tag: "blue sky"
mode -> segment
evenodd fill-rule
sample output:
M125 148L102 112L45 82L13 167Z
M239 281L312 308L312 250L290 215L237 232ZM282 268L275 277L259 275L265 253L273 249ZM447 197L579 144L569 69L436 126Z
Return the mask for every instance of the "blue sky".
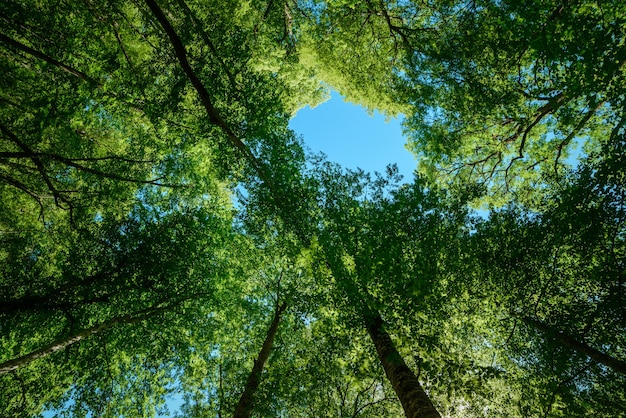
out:
M384 172L387 165L393 163L397 164L400 172L404 177L404 181L411 181L417 164L415 158L404 146L406 142L401 132L400 119L393 119L386 123L384 116L379 113L371 116L360 106L345 102L338 93L332 92L331 99L312 109L308 106L300 110L290 122L290 127L297 133L303 136L304 143L314 152L324 152L330 161L338 163L347 168L360 168L367 172Z

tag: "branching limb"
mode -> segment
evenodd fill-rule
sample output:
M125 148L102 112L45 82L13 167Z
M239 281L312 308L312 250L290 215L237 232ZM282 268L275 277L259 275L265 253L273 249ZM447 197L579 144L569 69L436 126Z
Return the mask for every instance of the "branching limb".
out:
M93 79L84 73L49 56L17 41L1 33L0 34L0 41L17 49L28 54L47 62L52 65L53 65L66 72L83 80L92 83L97 84Z
M169 21L155 0L145 0L145 2L169 38L177 58L181 67L196 90L209 118L210 123L218 127L226 136L232 144L252 166L262 180L271 188L272 185L263 165L252 153L246 145L241 141L224 120L216 109L206 88L192 68L188 61L186 49Z
M59 201L69 203L54 186L41 160L42 158L58 161L84 172L96 175L100 177L127 182L141 184L145 184L164 187L174 188L183 187L180 185L161 183L159 182L163 177L147 180L137 179L103 171L92 168L79 163L78 161L99 161L111 159L116 159L127 162L146 162L141 160L126 159L121 157L107 157L93 158L73 159L54 154L35 152L4 126L0 124L0 131L4 133L9 139L20 147L24 151L21 153L6 153L7 156L26 158L30 158L36 166L48 188L55 198L57 205L59 205Z
M601 101L593 108L588 111L574 128L563 141L561 141L557 147L557 155L554 162L554 171L556 176L558 177L558 166L559 160L561 156L563 148L567 146L571 141L584 127L597 111L604 103L604 101Z
M66 203L71 206L70 202L66 198L61 195L52 182L42 162L35 154L28 145L23 142L15 135L4 126L0 124L0 131L19 147L25 153L29 155L29 157L39 172L49 191L53 194L56 205L62 208L61 202Z
M167 308L164 307L151 307L134 313L115 317L109 320L102 322L68 337L59 339L41 348L16 358L0 363L0 375L14 371L21 367L25 366L36 360L58 352L92 335L103 331L116 325L123 324L131 324L141 322L161 312Z

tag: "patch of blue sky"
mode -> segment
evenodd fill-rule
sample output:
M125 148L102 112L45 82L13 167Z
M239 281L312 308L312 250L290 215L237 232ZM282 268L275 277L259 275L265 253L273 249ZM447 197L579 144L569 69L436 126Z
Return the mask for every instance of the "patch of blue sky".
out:
M304 144L314 153L324 153L329 161L337 163L346 168L354 170L358 168L370 173L385 173L388 164L396 164L404 182L411 182L417 165L414 155L405 148L406 141L401 128L402 118L387 119L384 115L377 112L370 116L363 107L345 101L337 92L332 91L330 99L314 108L306 107L298 111L291 121L290 128L303 137Z

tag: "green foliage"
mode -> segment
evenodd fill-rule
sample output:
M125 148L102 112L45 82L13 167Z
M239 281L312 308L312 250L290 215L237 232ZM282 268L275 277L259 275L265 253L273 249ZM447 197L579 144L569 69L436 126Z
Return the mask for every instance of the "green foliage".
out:
M255 416L399 416L402 408L368 337L367 323L376 315L440 412L450 416L620 416L626 407L623 393L624 245L624 105L625 7L620 1L486 1L392 1L264 2L234 1L56 2L11 0L0 5L0 360L0 367L19 366L0 376L0 415L35 416L52 409L60 416L153 416L167 412L168 399L182 399L181 416L225 416L235 409L277 306L287 305L255 397ZM328 85L364 107L391 115L404 114L410 148L420 157L419 178L402 186L393 165L383 176L347 170L305 153L303 140L287 128L289 119L300 107L323 101ZM476 200L496 206L488 219L473 219L466 206ZM36 359L27 356L53 343L58 347ZM577 146L582 150L576 170L568 170Z
M623 4L619 2L596 3L580 1L557 4L549 2L519 1L496 2L486 1L468 5L443 3L434 5L435 23L431 38L411 45L412 56L408 58L405 75L415 93L412 100L416 110L407 120L406 127L411 139L411 147L423 160L422 171L443 185L450 183L478 182L488 188L490 201L501 204L511 197L536 204L539 197L533 191L562 176L576 154L593 152L607 141L612 128L621 122L624 102L624 82L623 49L626 35ZM421 92L425 89L433 94L424 96Z
M616 359L623 359L623 335L619 331L623 318L622 262L624 251L624 208L623 167L614 166L613 162L623 159L623 136L616 136L604 149L602 158L596 162L586 161L568 181L565 188L546 197L543 212L529 213L513 207L495 214L477 228L475 258L481 290L503 310L504 322L492 326L506 336L506 354L532 376L542 376L533 384L544 400L536 405L522 403L520 407L532 414L549 413L556 415L572 413L576 415L603 414L619 416L624 407L624 398L612 390L613 385L623 385L624 375L606 364L591 362L588 354L559 336L565 336ZM537 320L546 325L538 328Z
M3 361L24 354L50 342L115 317L157 307L167 306L172 311L158 316L145 324L115 326L74 347L24 366L10 375L3 376L3 388L14 387L16 380L20 383L16 392L3 390L5 413L9 415L14 409L35 412L44 405L62 407L65 400L74 399L77 408L95 411L103 407L100 403L127 397L130 403L147 406L163 397L163 392L145 393L145 401L126 390L126 382L145 379L136 373L142 362L149 361L158 368L179 350L192 343L178 336L180 329L199 326L214 298L218 298L231 270L225 258L228 247L232 248L228 218L206 209L191 209L151 219L145 217L138 211L123 222L104 219L75 230L51 227L43 233L7 237L2 255L6 261L2 273L2 329ZM151 373L149 379L158 388L165 386L152 380L156 376ZM49 377L44 380L52 383L37 383L43 374ZM98 395L101 390L112 391L103 398ZM66 398L54 398L64 391L69 391ZM49 395L46 388L57 388Z
M387 12L386 5L372 1L360 2L348 2L341 0L320 2L300 2L296 5L299 16L297 28L299 59L303 66L313 72L327 84L338 91L350 101L361 104L371 112L378 110L391 117L408 111L406 97L399 94L402 90L402 85L399 80L397 63L401 61L405 55L401 40L394 35L394 22L402 18Z

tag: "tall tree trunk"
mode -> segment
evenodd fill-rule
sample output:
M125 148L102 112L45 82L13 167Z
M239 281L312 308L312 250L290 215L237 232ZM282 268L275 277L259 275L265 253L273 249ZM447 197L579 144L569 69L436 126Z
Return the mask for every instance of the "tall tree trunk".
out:
M614 370L619 373L626 375L626 361L621 360L616 358L588 345L583 341L577 340L576 338L550 326L535 318L525 316L519 318L525 323L532 326L553 337L559 343L574 350L579 353L585 355L599 363Z
M365 317L367 330L375 346L379 358L387 376L403 407L406 417L411 418L440 418L440 415L433 405L421 386L418 379L401 357L394 345L389 335L384 328L384 323L379 313L375 312Z
M0 363L0 375L11 372L36 360L57 352L88 337L118 324L128 324L140 322L165 309L166 308L149 308L132 314L119 316L86 329L73 335L59 339L41 348L19 357Z
M249 375L244 391L240 398L234 413L234 418L246 418L250 416L253 409L253 401L254 395L259 386L262 371L269 357L282 315L286 307L286 302L281 305L276 307L273 320L268 331L260 352Z

